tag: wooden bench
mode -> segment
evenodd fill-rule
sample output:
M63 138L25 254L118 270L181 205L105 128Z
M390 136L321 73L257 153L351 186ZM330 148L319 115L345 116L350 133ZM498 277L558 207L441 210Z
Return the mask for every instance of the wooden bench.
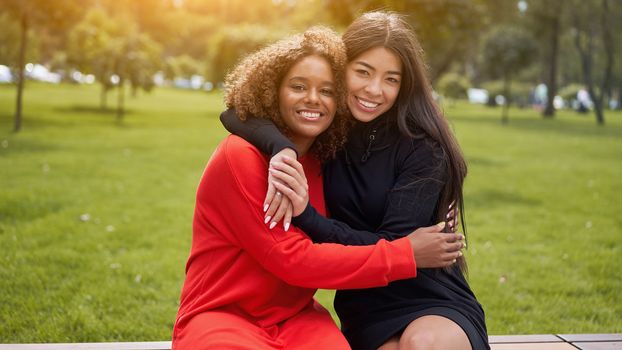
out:
M568 334L518 335L508 335L490 336L489 339L492 350L574 350L578 349L587 350L614 350L618 349L622 350L622 333L616 334ZM171 350L171 341L159 341L157 342L119 342L97 343L68 343L38 344L0 344L0 350Z

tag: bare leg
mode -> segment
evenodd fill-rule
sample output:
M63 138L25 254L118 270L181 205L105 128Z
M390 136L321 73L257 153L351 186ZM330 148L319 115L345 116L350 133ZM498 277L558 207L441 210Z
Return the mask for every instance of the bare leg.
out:
M378 350L397 350L401 349L399 347L400 338L397 336L391 338L390 339L378 348Z
M463 329L456 323L445 317L434 315L427 315L419 318L410 323L406 328L402 334L399 341L399 350L472 350L471 346L467 336Z

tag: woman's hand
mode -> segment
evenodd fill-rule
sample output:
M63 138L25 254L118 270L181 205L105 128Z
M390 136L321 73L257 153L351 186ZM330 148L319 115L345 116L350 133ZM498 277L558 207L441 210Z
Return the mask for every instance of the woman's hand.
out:
M271 171L268 175L268 186L263 209L266 214L264 219L266 224L270 221L270 229L274 228L279 221L283 218L284 228L287 231L291 222L293 208L290 199L282 195L282 192L278 190L274 185L275 181L279 181L274 178ZM285 148L273 156L270 161L270 167L271 169L274 163L282 163L284 157L288 157L292 159L296 159L297 155L295 151L289 148Z
M459 224L460 211L458 207L454 207L455 205L455 201L454 201L449 205L448 210L448 212L446 216L446 220L449 233L450 232L451 232L455 233Z
M298 216L303 212L309 202L308 187L307 180L302 165L295 159L288 157L283 157L283 162L274 162L269 170L276 181L274 181L274 185L278 191L279 191L290 200L293 206L293 216ZM284 225L290 225L287 221Z
M445 221L433 226L420 228L408 235L412 247L416 262L417 268L440 268L449 266L456 262L457 257L462 256L462 252L464 235L456 233L444 233Z

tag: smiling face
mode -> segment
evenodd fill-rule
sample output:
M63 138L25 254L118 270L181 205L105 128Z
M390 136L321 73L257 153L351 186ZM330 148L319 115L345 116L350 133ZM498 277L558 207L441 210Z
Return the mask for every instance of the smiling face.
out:
M351 113L357 121L368 122L373 120L390 109L396 101L400 88L402 73L402 63L398 56L393 52L383 47L376 47L363 52L347 64L346 77L348 92L347 103Z
M305 153L313 143L316 137L326 130L333 121L336 111L334 79L330 64L326 59L316 55L311 55L301 59L291 67L281 82L279 89L279 108L281 117L291 132L290 138L296 145L301 154Z

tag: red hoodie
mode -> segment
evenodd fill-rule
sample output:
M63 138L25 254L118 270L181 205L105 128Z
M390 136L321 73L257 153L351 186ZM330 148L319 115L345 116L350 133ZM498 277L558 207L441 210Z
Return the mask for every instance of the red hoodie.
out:
M339 289L367 288L387 285L390 281L416 277L416 266L411 246L406 237L390 242L383 240L372 246L345 246L337 244L315 244L301 231L292 226L286 233L280 224L271 230L264 224L263 201L267 187L268 160L257 149L239 137L231 135L222 142L212 156L204 172L198 188L193 223L193 237L190 255L186 267L186 279L182 290L180 306L173 332L173 345L180 349L185 328L196 315L215 310L214 316L202 317L202 328L219 325L219 312L231 313L248 321L253 327L266 328L280 325L303 311L313 307L316 288ZM325 213L320 164L314 157L306 156L301 159L309 186L310 202L321 214ZM185 343L184 348L198 348Z

